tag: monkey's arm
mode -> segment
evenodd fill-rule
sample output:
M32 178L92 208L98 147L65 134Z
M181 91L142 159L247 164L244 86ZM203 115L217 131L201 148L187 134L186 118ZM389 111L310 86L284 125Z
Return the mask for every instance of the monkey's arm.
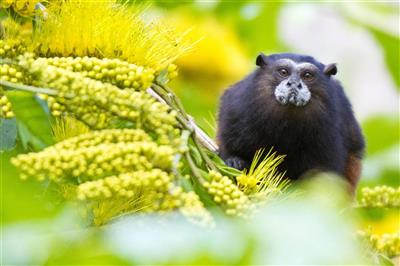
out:
M235 156L231 156L233 157L229 157L226 159L225 160L226 165L233 168L240 170L242 170L246 168L248 168L247 162L240 158Z

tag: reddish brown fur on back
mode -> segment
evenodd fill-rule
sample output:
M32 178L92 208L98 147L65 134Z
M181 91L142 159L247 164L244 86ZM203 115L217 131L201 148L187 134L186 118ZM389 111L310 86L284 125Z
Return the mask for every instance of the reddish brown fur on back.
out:
M356 156L352 154L350 154L347 159L346 163L345 172L345 176L349 183L350 187L350 192L354 194L355 190L361 174L361 168L362 170L361 163L361 159Z

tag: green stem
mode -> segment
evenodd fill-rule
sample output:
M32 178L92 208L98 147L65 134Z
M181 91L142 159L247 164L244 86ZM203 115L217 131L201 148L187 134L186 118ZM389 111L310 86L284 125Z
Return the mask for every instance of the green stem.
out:
M32 86L25 85L19 84L14 83L3 80L0 80L0 85L5 87L9 89L18 90L36 93L40 93L49 95L56 96L58 95L58 92L56 90L45 88L40 88Z
M175 95L169 87L163 84L156 83L156 85L160 87L160 88L164 90L167 95L172 101L179 111L184 115L186 115L186 113L182 104L178 97L175 96Z
M15 61L7 58L5 59L1 58L0 60L0 64L5 64L18 65L19 67L18 62Z
M147 91L148 93L154 97L159 101L164 103L168 105L174 110L177 112L177 118L179 122L183 128L190 131L192 133L193 129L190 125L190 123L180 110L176 108L176 107L160 89L159 87L154 84Z
M195 138L197 138L204 147L214 153L217 153L218 147L212 139L200 128L196 124L191 117L187 115L180 101L172 91L165 84L155 83L152 87L160 97L161 97L175 110L182 115L185 121L184 126L191 129L195 132Z
M208 167L212 169L212 170L219 171L213 162L209 157L203 150L203 149L195 135L193 138L193 141L195 145L199 151L200 155L203 159Z
M193 141L199 152L202 158L206 164L208 168L218 171L217 167L215 165L206 153L201 149L204 147L212 151L212 152L216 152L217 148L215 144L194 122L192 118L187 115L184 109L182 104L172 91L166 86L162 84L153 84L152 87L157 94L162 99L182 116L182 125L186 128L190 128Z
M194 162L189 152L185 152L185 156L194 175L201 184L203 184L205 181L203 177L199 171L198 171L197 167Z

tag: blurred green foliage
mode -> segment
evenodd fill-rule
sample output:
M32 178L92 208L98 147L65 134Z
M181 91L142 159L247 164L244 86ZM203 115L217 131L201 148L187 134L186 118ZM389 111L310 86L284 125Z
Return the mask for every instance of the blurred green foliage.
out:
M2 218L0 222L7 224L25 220L42 219L52 217L58 214L58 210L63 206L59 193L57 193L51 185L47 183L44 184L30 180L24 181L18 178L19 173L18 173L16 168L10 163L10 159L17 154L26 152L19 143L12 151L2 152L0 155L1 177L1 185L2 191L0 196L2 201L0 213Z
M394 36L383 31L370 27L367 28L372 33L383 49L385 59L387 63L388 69L390 71L394 81L395 81L397 88L400 89L400 67L399 60L400 56L399 51L400 53L399 46L400 40L399 36Z
M375 116L368 119L363 123L363 130L368 139L367 154L371 156L396 144L399 140L399 121L395 117L381 116Z
M349 204L343 196L342 189L335 179L326 179L304 184L298 190L304 191L303 195L292 198L281 199L266 206L251 220L246 221L221 217L217 218L217 226L213 228L202 228L190 223L177 214L166 216L139 216L122 219L113 224L98 229L80 229L75 212L68 209L55 219L34 222L30 221L10 225L4 228L1 240L4 245L4 254L3 263L8 264L44 264L48 265L71 264L87 264L104 265L108 264L129 265L157 264L166 265L208 265L212 264L235 265L300 264L316 265L337 264L370 264L375 255L366 253L354 234L354 213L348 210L337 216L338 210Z

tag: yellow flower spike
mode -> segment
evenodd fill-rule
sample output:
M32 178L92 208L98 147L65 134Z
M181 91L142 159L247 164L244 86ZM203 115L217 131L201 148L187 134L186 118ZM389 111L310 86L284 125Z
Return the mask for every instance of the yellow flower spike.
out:
M125 172L133 169L142 170L147 170L156 167L162 169L169 170L172 166L172 155L175 151L171 147L163 146L159 146L153 142L139 141L112 143L105 143L87 147L79 147L79 139L83 139L90 136L91 132L89 135L82 135L72 138L70 143L68 139L37 153L32 153L25 155L20 155L13 159L12 163L21 170L23 174L34 177L38 174L48 176L49 179L57 180L61 180L70 176L75 177L84 177L89 179L98 178L111 172L116 173ZM125 165L118 163L126 156L136 159ZM120 133L123 134L123 129Z
M284 179L284 173L277 173L277 167L283 160L284 156L279 156L273 153L271 149L268 153L264 155L264 150L257 151L255 155L249 170L242 171L244 172L236 177L237 182L240 189L253 200L258 201L264 201L274 194L283 192L288 185L288 179Z
M93 57L80 58L80 57L73 60L66 60L68 61L60 65L59 60L51 60L44 58L48 64L68 70L79 72L84 76L112 84L121 88L131 88L139 90L146 90L150 85L154 78L154 70L150 68L143 68L142 66L140 72L133 71L139 67L134 64L130 64L124 61L117 59L113 59L113 64L109 64L110 59L104 58L105 59L100 59ZM130 79L135 81L135 86L132 85ZM82 66L86 66L84 68L87 72L82 72ZM112 75L105 75L105 73L110 73L112 70ZM131 73L129 77L125 73ZM153 77L150 80L149 77Z
M62 107L53 111L72 113L79 120L83 122L91 128L100 129L111 126L114 119L121 119L133 122L137 128L142 128L149 132L154 132L163 144L169 144L164 141L169 140L172 144L179 138L179 131L175 130L177 125L176 114L165 104L159 103L147 93L143 92L128 90L122 90L108 83L104 83L84 77L80 74L48 65L46 59L40 58L32 62L23 57L20 57L20 63L30 71L34 75L40 77L35 81L37 86L48 87L58 90L58 94L54 100L58 104L54 106L53 101L49 102L50 108L54 107Z
M88 127L84 124L78 120L74 119L75 118L68 116L67 116L55 119L55 121L52 125L52 129L54 137L57 142L73 137L83 134L87 133L90 131ZM52 105L53 113L55 113L54 109L59 109L62 107L56 102Z
M43 22L41 31L36 34L33 43L34 48L39 52L45 52L51 55L64 56L87 56L114 58L118 57L129 62L152 68L156 73L192 48L193 42L185 37L185 33L179 33L166 23L159 21L145 21L142 17L142 8L132 7L112 1L81 1L67 1L61 4L51 4L48 9L48 18Z

